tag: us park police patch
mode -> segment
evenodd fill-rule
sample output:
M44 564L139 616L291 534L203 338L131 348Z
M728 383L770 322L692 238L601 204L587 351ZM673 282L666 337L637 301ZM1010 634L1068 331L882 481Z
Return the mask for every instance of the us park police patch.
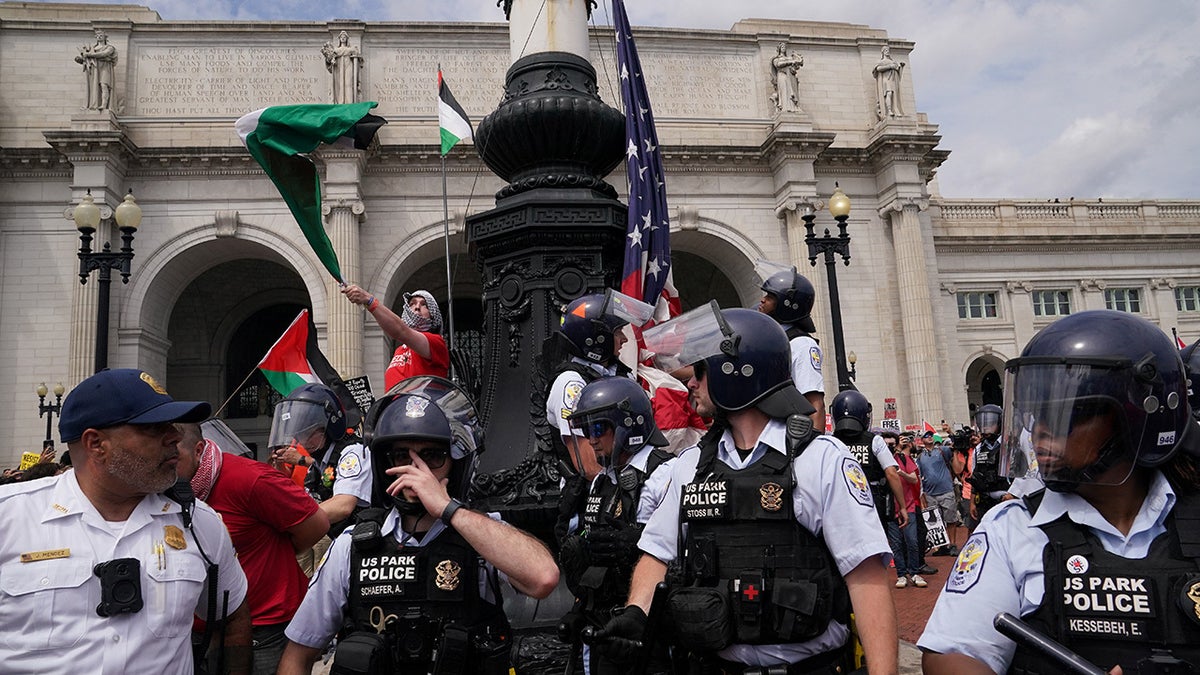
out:
M968 539L951 569L945 585L946 592L959 593L965 593L977 583L984 565L988 548L987 536L985 532L977 532Z
M814 347L809 348L809 355L811 364L814 370L821 373L822 353L819 347Z
M842 470L848 490L855 500L864 506L873 507L873 501L868 480L860 465L853 458L847 457L843 459Z
M362 467L359 459L357 455L353 453L347 453L341 460L339 464L337 473L339 478L352 478L357 476L362 472Z

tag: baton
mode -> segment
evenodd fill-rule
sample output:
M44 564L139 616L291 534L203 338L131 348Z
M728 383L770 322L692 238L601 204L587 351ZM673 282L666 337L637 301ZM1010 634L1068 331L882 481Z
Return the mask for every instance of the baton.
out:
M1044 635L1013 615L1006 612L1002 612L996 615L993 624L997 631L1021 645L1049 658L1070 672L1079 675L1107 675L1107 671L1095 665L1056 641Z

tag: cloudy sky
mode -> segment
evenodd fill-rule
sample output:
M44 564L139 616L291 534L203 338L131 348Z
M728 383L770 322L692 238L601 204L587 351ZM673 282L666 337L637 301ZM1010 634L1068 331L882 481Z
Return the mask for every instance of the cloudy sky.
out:
M853 22L883 29L892 37L917 43L910 60L919 110L941 127L942 146L953 154L939 171L940 192L948 197L1080 198L1200 198L1200 3L1195 0L931 0L777 0L749 2L722 0L625 0L632 25L727 29L740 19L754 17ZM347 18L380 21L504 21L495 0L343 0L334 4L311 0L124 0L152 7L165 19L312 20ZM602 8L593 13L595 22L607 24L612 11Z

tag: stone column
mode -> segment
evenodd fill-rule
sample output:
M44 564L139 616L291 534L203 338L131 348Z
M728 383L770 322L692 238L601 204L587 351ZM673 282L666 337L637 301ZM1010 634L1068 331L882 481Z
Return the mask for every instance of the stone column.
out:
M510 23L510 56L513 63L528 55L547 52L564 52L578 55L587 61L589 57L588 20L590 13L590 0L507 0L506 7Z
M881 210L880 216L890 219L893 235L902 328L902 344L908 371L909 405L914 423L922 419L933 423L943 418L942 399L939 383L939 369L934 328L934 316L919 213L927 204L916 200L898 200Z
M329 276L326 286L329 312L327 327L327 344L326 355L332 365L344 379L356 377L363 374L363 337L364 315L362 309L341 297L340 284ZM343 277L349 283L361 283L360 246L359 226L366 208L361 201L338 200L333 202L327 201L321 207L327 220L327 233L337 254ZM371 289L376 293L384 289Z
M1005 283L1005 288L1008 293L1015 342L1018 352L1024 347L1037 331L1030 294L1033 289L1032 284L1027 281L1010 281ZM1019 354L1013 354L1014 358Z
M1143 304L1143 311L1158 317L1159 326L1166 332L1170 332L1172 328L1178 328L1178 312L1175 297L1175 290L1178 284L1176 279L1171 277L1161 278L1157 277L1150 280L1150 296L1154 299L1148 298Z
M364 219L365 209L361 196L361 180L366 167L368 151L321 146L315 154L324 166L325 174L322 210L326 220L327 233L338 258L343 277L347 283L356 283L379 296L386 288L367 288L368 282L361 277L360 223ZM325 353L331 364L344 379L363 375L363 332L365 317L363 310L342 297L338 283L330 277L326 283L328 314Z

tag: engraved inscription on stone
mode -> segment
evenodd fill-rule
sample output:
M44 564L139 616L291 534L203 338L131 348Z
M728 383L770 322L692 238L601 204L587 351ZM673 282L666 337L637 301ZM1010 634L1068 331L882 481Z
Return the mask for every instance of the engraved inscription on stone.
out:
M313 50L284 47L202 47L143 47L136 52L137 65L132 110L133 115L187 117L240 115L266 106L299 103L325 103L328 98L328 76L320 53Z
M756 118L761 116L758 103L759 90L757 78L763 76L756 69L755 53L739 54L699 54L651 52L643 51L641 56L646 82L656 117ZM601 75L600 84L603 97L612 104L605 78Z
M370 73L371 91L369 100L380 101L379 112L384 115L417 115L437 117L437 69L440 62L444 77L454 93L456 99L476 124L486 114L494 110L503 98L505 77L509 64L509 49L491 49L479 48L463 51L450 46L444 49L416 48L381 48L373 50L366 66Z

